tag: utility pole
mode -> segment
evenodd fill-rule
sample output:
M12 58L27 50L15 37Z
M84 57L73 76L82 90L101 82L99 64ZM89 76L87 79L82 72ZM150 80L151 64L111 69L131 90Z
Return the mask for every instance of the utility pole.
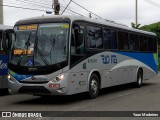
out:
M59 4L58 0L52 0L52 4L53 2L52 7L54 10L55 15L59 15L60 7L60 2Z
M0 24L3 24L3 0L0 0Z
M136 6L135 4L136 8L134 9L136 9L135 16L135 26L139 25L138 24L138 0L136 0L136 4L135 2Z
M90 12L89 14L89 18L92 18L92 14Z

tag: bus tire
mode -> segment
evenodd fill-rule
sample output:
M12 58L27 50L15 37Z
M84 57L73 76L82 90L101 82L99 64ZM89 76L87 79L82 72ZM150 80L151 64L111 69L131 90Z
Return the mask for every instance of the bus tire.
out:
M137 81L135 83L135 87L140 88L142 86L143 80L143 74L142 70L138 70L137 75Z
M94 73L93 73L90 78L89 85L89 97L92 99L96 98L99 94L100 86L100 82L98 76Z

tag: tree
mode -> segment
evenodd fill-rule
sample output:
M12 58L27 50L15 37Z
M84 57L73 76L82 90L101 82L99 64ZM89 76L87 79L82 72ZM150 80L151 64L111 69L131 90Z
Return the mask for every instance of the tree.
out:
M136 26L136 24L132 22L131 24L132 28L139 29L141 25L142 24L137 24Z

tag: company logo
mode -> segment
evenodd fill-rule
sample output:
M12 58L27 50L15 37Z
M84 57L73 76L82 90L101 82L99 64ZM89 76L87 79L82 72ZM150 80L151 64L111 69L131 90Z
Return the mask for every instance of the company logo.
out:
M11 117L11 112L2 112L2 117Z
M117 63L117 59L116 55L101 55L103 64L107 64L111 63L112 64L116 64Z
M1 61L0 59L0 69L2 70L3 69L7 69L7 63L3 63L2 59Z
M47 82L48 81L47 78L40 77L36 77L32 76L31 79L32 81L37 82Z
M38 113L34 112L36 113L30 112L2 112L2 117L7 118L11 117L9 118L13 117L17 117L20 118L29 117L30 119L30 117L34 118L38 118L42 117L42 114L37 112Z

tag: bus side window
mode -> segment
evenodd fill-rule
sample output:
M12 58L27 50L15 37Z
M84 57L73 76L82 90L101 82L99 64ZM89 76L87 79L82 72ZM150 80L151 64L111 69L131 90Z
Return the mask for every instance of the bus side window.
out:
M157 40L154 36L153 41L154 46L153 50L154 48L154 53L157 53L157 43L158 45Z
M82 30L78 24L74 24L72 30L72 34L71 38L72 36L71 43L71 54L83 54L84 52L84 33L83 28Z
M72 29L71 42L71 54L75 54L76 53L75 50L75 38L74 29Z
M120 50L124 51L129 50L129 44L128 33L127 32L119 31L118 32L119 47L119 51Z
M129 50L132 51L139 51L139 39L137 34L131 33L129 35L130 44L129 42Z

